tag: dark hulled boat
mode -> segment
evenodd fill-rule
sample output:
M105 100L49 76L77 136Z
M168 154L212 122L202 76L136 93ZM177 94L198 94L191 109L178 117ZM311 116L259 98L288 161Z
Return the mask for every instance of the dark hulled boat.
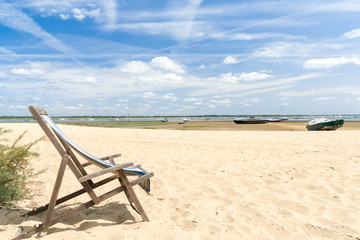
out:
M233 120L235 122L233 123L240 124L264 124L269 122L269 120L262 119L250 118L237 118Z

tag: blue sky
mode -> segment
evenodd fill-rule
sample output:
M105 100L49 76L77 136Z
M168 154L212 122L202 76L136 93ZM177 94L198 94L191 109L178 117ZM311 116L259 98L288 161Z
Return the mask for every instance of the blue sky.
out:
M171 1L123 0L0 0L0 115L29 115L27 106L31 104L47 108L52 115L145 115L258 114L360 114L360 0L322 1L303 0L293 1L249 0L202 1L198 0Z

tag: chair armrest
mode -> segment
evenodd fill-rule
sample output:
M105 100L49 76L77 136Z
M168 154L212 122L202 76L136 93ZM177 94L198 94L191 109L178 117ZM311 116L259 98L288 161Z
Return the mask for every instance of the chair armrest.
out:
M79 182L81 183L87 181L91 179L102 175L108 173L116 171L123 168L129 167L133 165L133 163L129 162L128 163L124 163L117 165L114 166L109 168L102 169L98 171L91 173L80 178L79 177Z
M133 180L129 183L133 186L142 182L154 176L154 173L153 172L150 172L146 173L146 174L139 177L134 180Z
M112 155L100 158L100 160L109 161L113 164L115 164L113 160L112 159L116 158L121 156L121 154L116 154ZM85 163L81 165L84 167L86 167L92 165L92 163L88 162Z
M120 154L116 154L112 155L100 158L102 160L108 160L119 157L122 155Z

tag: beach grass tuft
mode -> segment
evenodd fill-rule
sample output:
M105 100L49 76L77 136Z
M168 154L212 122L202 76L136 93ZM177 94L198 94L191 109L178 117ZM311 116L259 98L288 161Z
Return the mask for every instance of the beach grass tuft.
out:
M30 167L30 159L38 156L38 153L31 151L30 148L43 138L41 138L27 144L18 144L24 136L26 132L25 130L11 145L5 143L9 141L4 138L0 138L0 205L5 205L11 203L12 201L24 199L27 193L26 182L31 178L35 176L41 172L35 172L33 168ZM7 133L11 132L9 129L0 128L0 137Z

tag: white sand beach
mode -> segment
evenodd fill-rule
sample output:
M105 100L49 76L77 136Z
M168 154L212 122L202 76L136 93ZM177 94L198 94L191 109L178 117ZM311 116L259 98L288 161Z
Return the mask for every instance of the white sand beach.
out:
M360 239L360 130L324 132L290 131L203 131L189 130L185 131L142 129L96 128L59 125L65 134L80 146L98 157L121 153L122 157L115 159L117 163L128 161L139 164L156 175L152 178L151 192L153 196L148 195L139 186L133 187L151 222L142 222L140 217L131 207L123 193L112 198L46 230L33 236L29 239L106 239L110 240L129 239L302 239ZM49 202L51 193L61 158L49 140L39 142L34 148L41 156L32 160L32 167L47 170L37 178L40 182L29 185L33 198L16 203L17 209L11 210L4 208L0 209L0 239L12 239L18 231L19 226L23 226L25 231L44 220L45 213L29 217L25 220L20 216L25 212ZM12 129L12 133L6 137L13 140L24 131L29 130L22 141L24 143L40 138L44 134L37 123L1 123L0 127ZM60 196L82 188L68 168L60 192ZM86 194L80 197L60 205L55 214L90 199ZM114 180L113 185L120 184Z

